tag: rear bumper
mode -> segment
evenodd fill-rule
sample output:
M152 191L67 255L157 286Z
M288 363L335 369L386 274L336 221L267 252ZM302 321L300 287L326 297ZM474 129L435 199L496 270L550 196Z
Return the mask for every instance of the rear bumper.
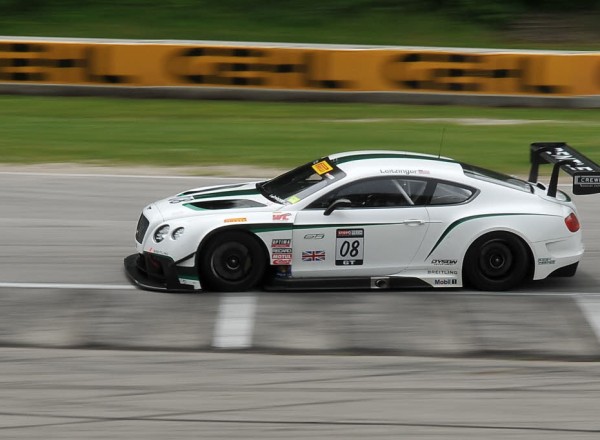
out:
M140 288L147 290L169 292L195 292L200 291L198 280L193 284L188 284L182 279L178 273L178 269L173 260L169 257L145 253L143 254L134 254L129 256L124 259L124 265L126 274L133 283Z

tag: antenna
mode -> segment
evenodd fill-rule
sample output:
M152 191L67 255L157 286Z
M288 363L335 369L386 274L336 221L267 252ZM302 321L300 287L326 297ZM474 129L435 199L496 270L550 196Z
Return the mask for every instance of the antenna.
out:
M446 127L443 127L442 130L441 138L440 143L438 154L438 160L441 156L441 153L443 145L444 140L445 130Z

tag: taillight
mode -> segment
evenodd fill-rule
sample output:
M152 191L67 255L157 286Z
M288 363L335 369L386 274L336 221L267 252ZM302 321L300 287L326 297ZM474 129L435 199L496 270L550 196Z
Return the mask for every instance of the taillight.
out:
M576 232L580 229L580 225L579 221L574 213L571 213L570 215L565 218L565 224L568 229L572 232Z

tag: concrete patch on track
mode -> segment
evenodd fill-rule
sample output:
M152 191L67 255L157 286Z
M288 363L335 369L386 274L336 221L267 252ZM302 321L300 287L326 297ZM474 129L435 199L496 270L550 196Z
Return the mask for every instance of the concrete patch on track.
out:
M600 327L600 302L570 294L526 294L446 292L374 292L302 293L254 292L239 294L161 294L130 290L18 289L0 287L0 305L4 316L0 323L0 346L28 346L73 348L90 347L127 349L204 351L211 350L258 350L267 352L334 353L454 356L506 356L522 358L557 358L600 359L599 331Z

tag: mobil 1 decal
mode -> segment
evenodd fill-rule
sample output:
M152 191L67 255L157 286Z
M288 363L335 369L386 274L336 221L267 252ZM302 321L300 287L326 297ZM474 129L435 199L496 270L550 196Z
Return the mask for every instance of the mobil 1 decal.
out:
M364 229L336 229L336 251L335 264L338 266L345 266L362 265L364 256Z

